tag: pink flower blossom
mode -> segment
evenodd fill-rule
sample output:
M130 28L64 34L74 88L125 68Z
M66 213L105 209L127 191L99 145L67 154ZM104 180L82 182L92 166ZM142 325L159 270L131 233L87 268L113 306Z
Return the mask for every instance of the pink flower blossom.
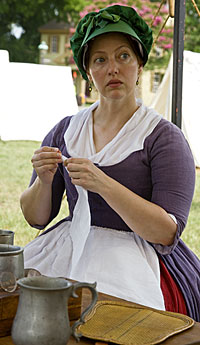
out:
M85 10L79 13L79 14L82 19L88 12L89 11Z
M164 13L167 14L169 13L169 10L167 5L165 5L162 7L161 8L160 12L164 14Z
M166 39L166 37L162 36L161 36L158 38L158 41L162 42L160 41L165 41Z
M150 19L153 19L154 17L154 15L152 14L147 14L147 16L146 17Z
M164 49L170 49L174 46L170 43L166 44L162 46Z
M144 5L142 7L143 12L144 11L146 12L144 13L149 13L153 11L148 7Z
M69 33L72 34L76 31L76 29L71 27L69 30Z
M162 33L167 33L168 34L174 31L173 30L172 28L165 29L165 27L162 31Z
M142 18L144 16L145 12L146 11L140 10L139 9L139 14Z
M153 24L153 26L155 26L159 25L162 21L162 17L161 16L157 16L154 21Z

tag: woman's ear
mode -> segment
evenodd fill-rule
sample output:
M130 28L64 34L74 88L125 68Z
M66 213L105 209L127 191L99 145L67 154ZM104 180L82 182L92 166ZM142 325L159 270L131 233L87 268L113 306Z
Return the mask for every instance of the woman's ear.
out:
M90 84L93 84L93 81L91 76L89 72L87 72L87 76Z
M140 75L143 69L143 66L142 65L138 65L138 69L137 78L136 85L138 86L139 85L139 81Z
M143 70L143 65L139 65L138 70L138 76Z
M88 70L87 69L86 73L89 81L91 81L91 76Z
M89 91L91 92L93 87L93 83L92 78L89 72L87 72L87 75L89 83Z

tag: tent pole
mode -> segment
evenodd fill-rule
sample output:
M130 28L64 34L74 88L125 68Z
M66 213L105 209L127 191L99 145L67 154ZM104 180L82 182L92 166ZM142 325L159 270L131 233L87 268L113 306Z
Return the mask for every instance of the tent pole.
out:
M174 33L173 56L173 71L172 94L172 116L171 121L175 124L181 129L182 115L182 90L183 68L183 62L184 40L185 16L185 0L175 0L175 5L174 28Z

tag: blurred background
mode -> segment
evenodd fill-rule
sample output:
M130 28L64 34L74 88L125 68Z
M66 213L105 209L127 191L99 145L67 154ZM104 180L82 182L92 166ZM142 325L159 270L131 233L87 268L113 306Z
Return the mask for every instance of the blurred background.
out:
M96 11L111 4L117 4L109 0L40 0L36 1L28 0L1 0L0 5L0 49L9 51L9 61L14 62L29 63L62 66L70 66L71 70L76 94L79 105L86 103L90 103L98 97L95 93L89 94L88 85L82 79L78 70L74 63L69 41L75 30L78 21L89 11ZM146 103L150 104L162 80L169 62L173 46L173 18L169 18L165 24L169 9L169 4L174 2L174 0L167 1L143 0L121 0L118 4L133 6L148 24L152 26L153 31L156 42L153 49L148 63L143 74L143 81L141 85L141 96ZM195 4L199 8L200 0L187 0L186 5L185 28L185 40L184 49L190 51L200 53L200 21L198 12L195 8Z
M0 7L0 164L0 228L16 231L15 242L23 246L37 235L37 231L31 228L25 221L20 210L19 199L21 193L28 186L32 170L31 160L34 150L39 147L43 138L53 126L65 116L74 114L81 108L90 105L98 99L98 95L96 91L89 92L89 85L81 76L74 62L70 45L70 39L73 34L80 19L90 11L96 11L112 4L128 5L134 7L147 23L153 28L154 43L149 60L144 69L138 89L138 97L142 98L146 105L152 106L166 118L171 121L172 83L172 64L174 17L169 15L174 0L159 1L149 0L121 0L118 4L108 0L86 0L0 0ZM200 258L200 149L200 118L199 113L200 65L200 0L186 0L186 6L184 46L183 86L182 109L182 129L190 145L195 159L197 180L194 197L187 227L182 237ZM53 221L55 222L68 214L67 200L64 200L59 216Z

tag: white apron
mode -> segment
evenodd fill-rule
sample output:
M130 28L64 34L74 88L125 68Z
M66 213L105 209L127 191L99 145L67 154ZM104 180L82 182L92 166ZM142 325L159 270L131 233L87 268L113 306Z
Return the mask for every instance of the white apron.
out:
M38 237L27 245L24 249L25 268L33 268L48 276L72 278L79 281L96 282L98 291L151 307L164 310L164 301L160 285L160 271L158 257L152 246L133 232L128 232L92 226L87 192L82 187L76 186L78 193L78 199L74 209L72 222L68 221L63 222L51 231ZM105 146L100 152L96 153L93 141L92 111L98 106L98 101L87 109L81 111L71 119L70 124L64 136L68 153L73 157L87 158L103 167L116 164L128 157L133 152L143 149L144 140L153 130L162 118L152 109L148 109L138 100L139 108L119 132L114 139Z

